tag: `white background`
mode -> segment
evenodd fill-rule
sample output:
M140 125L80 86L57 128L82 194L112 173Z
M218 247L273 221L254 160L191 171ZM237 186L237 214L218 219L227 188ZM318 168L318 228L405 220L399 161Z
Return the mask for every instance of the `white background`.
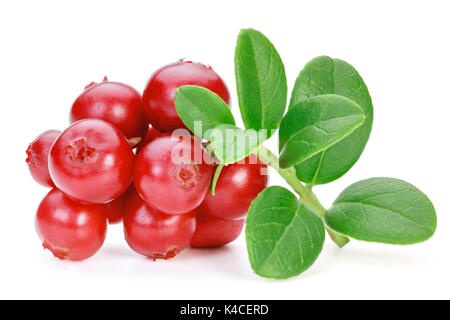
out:
M148 299L193 298L252 299L305 298L450 298L450 190L449 186L450 90L450 4L446 1L230 1L2 1L0 5L0 127L1 133L0 298L144 298ZM105 74L112 80L128 83L141 91L152 72L161 66L184 57L209 64L225 79L232 93L234 114L238 116L233 61L235 41L240 28L252 27L264 32L275 45L284 61L290 90L300 69L313 57L324 54L343 59L354 65L363 77L373 98L375 117L372 135L360 160L345 177L328 185L316 187L319 197L327 207L344 187L361 179L376 176L390 176L404 179L416 185L432 199L438 215L438 231L430 241L415 246L397 247L352 241L346 248L339 249L328 239L322 254L312 268L300 276L286 281L265 280L254 275L249 266L243 237L227 247L211 250L188 250L173 260L152 262L134 253L124 242L121 225L111 227L103 249L90 260L81 263L61 262L43 251L34 229L34 213L47 190L34 183L24 162L26 145L43 131L51 128L64 129L68 124L68 112L73 101L87 83L101 80ZM274 172L271 184L283 184ZM276 141L272 141L271 148L276 149Z

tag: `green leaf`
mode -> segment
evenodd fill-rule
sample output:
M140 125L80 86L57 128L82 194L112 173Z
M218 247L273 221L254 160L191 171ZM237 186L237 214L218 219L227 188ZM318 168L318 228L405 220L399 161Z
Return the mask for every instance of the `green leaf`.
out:
M280 163L280 168L288 168L308 159L324 150L329 148L340 141L353 132L364 122L364 114L362 109L354 102L344 97L335 95L323 95L303 100L289 110L281 123L279 135Z
M222 170L224 166L223 164L219 164L216 168L214 175L211 181L210 189L210 193L213 195L215 195L215 188L217 184L217 182L220 176Z
M178 88L175 95L175 104L178 114L187 128L200 137L208 140L212 129L221 124L229 124L234 125L235 121L229 107L227 105L217 94L203 87L189 85ZM195 126L195 122L197 122L197 127ZM201 126L198 125L200 122Z
M266 129L270 131L268 137L278 128L286 107L287 95L287 83L284 66L278 53L270 41L261 33L252 29L244 29L239 33L235 54L235 68L237 89L239 104L243 121L247 129L253 129L257 130Z
M249 257L251 265L255 273L263 277L281 279L289 278L298 275L310 267L315 261L322 250L325 237L325 232L322 220L300 203L292 193L283 187L273 186L262 191L250 206L246 223L246 238Z
M372 126L373 118L373 108L371 98L367 88L363 80L356 70L349 64L341 60L323 56L314 59L308 63L300 73L296 81L292 94L290 104L290 108L307 98L325 94L334 94L346 97L358 104L364 110L365 120L363 124L349 136L333 146L296 166L297 175L300 180L313 185L328 183L337 179L346 173L356 162L359 158L369 138Z
M231 164L246 158L251 153L255 151L261 143L265 141L266 138L264 132L260 132L250 129L244 131L237 127L236 126L224 124L225 125L220 125L213 129L210 136L211 147L216 157L225 165Z
M329 227L338 232L360 240L393 244L412 244L424 241L430 238L435 232L437 221L435 210L430 200L418 189L412 185L402 180L390 178L372 178L355 183L344 190L338 197L331 208L325 215L325 220Z

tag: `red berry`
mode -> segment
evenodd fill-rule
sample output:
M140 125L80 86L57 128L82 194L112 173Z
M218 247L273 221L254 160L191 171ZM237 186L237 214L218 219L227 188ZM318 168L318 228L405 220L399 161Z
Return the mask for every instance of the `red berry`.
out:
M162 132L170 132L178 128L186 128L178 115L174 103L174 98L176 89L184 85L195 85L207 88L217 94L228 104L230 103L230 96L226 85L216 72L211 68L200 63L196 63L180 60L178 62L165 66L155 72L149 80L143 94L143 106L147 115L147 120L157 129Z
M163 134L156 129L150 126L144 139L144 140L139 143L136 148L136 154L137 154L148 144L156 138L161 136Z
M235 240L240 234L244 225L245 219L239 220L227 220L215 217L206 213L201 210L197 209L197 221L196 230L190 245L193 247L217 247L225 245Z
M50 187L54 187L54 184L50 176L48 168L48 155L51 147L53 143L59 135L61 131L53 130L48 130L37 137L28 147L26 151L27 156L26 161L28 165L29 170L33 178L41 185Z
M110 201L121 195L128 187L132 179L134 156L131 147L122 133L112 125L102 120L88 119L75 122L59 136L51 148L49 158L49 168L50 174L56 186L67 195L73 199L88 203L97 203L102 204Z
M38 209L36 219L36 225L37 231L45 249L49 249L55 257L60 259L77 260L83 260L88 258L95 254L101 247L106 237L107 222L101 205L87 205L76 202L68 198L58 189L53 188L42 201Z
M126 241L133 250L154 260L172 258L190 245L195 229L195 212L190 212L183 215L169 215L164 213L145 204L136 192L127 197L125 204L126 212L124 219L124 231Z
M104 213L108 220L108 224L114 224L119 223L122 221L125 214L125 202L127 197L131 194L136 192L133 183L131 183L127 190L123 194L117 198L109 202L104 205Z
M268 181L267 170L267 166L258 161L257 157L252 155L245 159L245 163L236 163L223 167L215 188L215 196L208 192L200 208L204 213L228 220L237 220L245 218L251 203L257 196L267 185Z
M70 114L70 122L72 123L82 119L93 118L104 120L116 126L128 139L133 138L143 139L148 128L141 102L141 97L138 91L131 87L125 84L116 82L108 82L106 78L103 83L92 83L86 87L85 91L76 99L72 106Z
M137 191L146 202L153 207L161 211L171 214L180 214L188 212L198 207L203 200L210 184L213 168L211 164L212 161L208 154L203 150L200 139L189 136L164 135L155 139L151 143L144 147L137 157L134 174L134 181Z

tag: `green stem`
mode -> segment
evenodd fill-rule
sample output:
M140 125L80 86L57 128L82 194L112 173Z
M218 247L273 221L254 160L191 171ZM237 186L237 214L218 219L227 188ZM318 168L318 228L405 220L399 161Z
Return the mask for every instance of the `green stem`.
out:
M323 219L326 211L313 192L311 186L305 186L296 176L295 168L291 167L286 169L281 169L279 166L279 158L268 149L261 145L257 150L256 153L258 157L261 161L275 169L295 191L299 194L302 199L304 204L318 216ZM341 235L326 227L326 229L332 240L340 247L345 246L349 241L348 237Z

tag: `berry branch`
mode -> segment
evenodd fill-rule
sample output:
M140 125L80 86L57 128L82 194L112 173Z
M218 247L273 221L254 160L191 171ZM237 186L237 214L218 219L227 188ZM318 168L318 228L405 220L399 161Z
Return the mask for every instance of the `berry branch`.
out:
M259 159L267 165L275 169L301 198L304 204L319 217L323 220L326 210L322 205L313 192L311 186L306 186L297 178L294 166L286 169L280 169L278 157L269 150L263 146L261 146L257 149L256 153ZM341 235L326 227L326 229L331 239L341 248L347 244L350 241L348 237Z

